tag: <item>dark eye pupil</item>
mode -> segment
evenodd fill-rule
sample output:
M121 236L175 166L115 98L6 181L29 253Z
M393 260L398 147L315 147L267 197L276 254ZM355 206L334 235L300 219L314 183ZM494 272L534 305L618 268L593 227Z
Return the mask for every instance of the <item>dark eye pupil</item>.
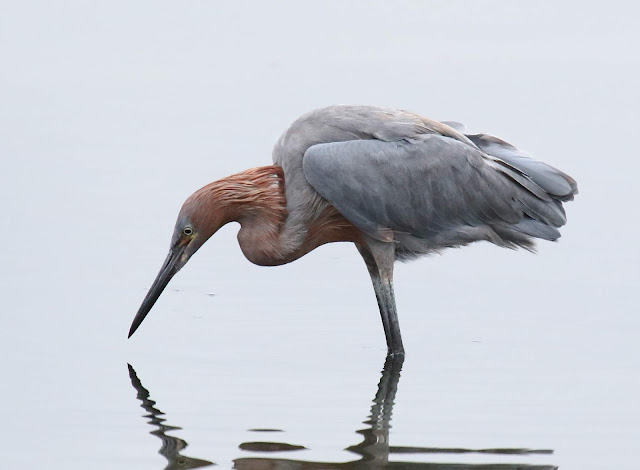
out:
M192 229L190 228L184 228L183 232L187 235L190 235L192 233Z

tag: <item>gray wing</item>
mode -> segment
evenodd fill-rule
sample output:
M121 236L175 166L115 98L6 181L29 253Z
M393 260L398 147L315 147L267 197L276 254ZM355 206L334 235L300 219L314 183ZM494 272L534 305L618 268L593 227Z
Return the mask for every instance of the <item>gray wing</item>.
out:
M477 134L467 134L464 124L454 121L441 121L445 124L464 134L470 141L487 154L496 157L530 176L536 184L549 193L564 201L572 200L574 195L578 193L576 181L568 175L545 163L536 160L511 144L495 136L483 133Z
M398 234L431 241L430 249L459 245L482 239L503 245L532 247L530 237L554 240L560 236L558 228L567 221L560 201L536 183L534 179L515 166L456 140L438 135L424 135L417 138L391 142L375 140L358 140L314 145L306 151L303 161L304 175L313 188L333 205L352 223L373 237L388 240L390 230L397 239Z
M535 183L550 194L563 201L572 200L574 195L578 193L576 181L568 175L553 167L530 157L524 152L500 138L487 134L466 135L466 136L481 149L488 154L496 157L517 168L530 176Z

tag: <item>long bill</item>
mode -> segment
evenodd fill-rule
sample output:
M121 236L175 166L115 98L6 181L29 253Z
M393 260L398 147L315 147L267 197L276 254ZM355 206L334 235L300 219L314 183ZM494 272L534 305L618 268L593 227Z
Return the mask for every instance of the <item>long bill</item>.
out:
M140 307L132 323L128 336L129 339L141 324L171 279L180 269L184 264L183 256L186 246L185 245L172 248L163 264L161 269L149 290Z

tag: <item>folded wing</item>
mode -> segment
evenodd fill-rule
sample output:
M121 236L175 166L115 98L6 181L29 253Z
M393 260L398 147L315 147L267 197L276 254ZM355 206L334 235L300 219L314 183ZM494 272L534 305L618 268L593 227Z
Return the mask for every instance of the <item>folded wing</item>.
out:
M358 140L314 145L306 151L303 161L304 175L313 188L340 211L352 223L371 236L382 240L423 241L419 251L428 251L449 246L457 246L477 240L487 240L500 245L532 247L532 237L553 240L560 236L558 228L567 221L561 203L576 193L575 182L565 174L533 159L503 158L482 148L485 142L476 143L483 151L454 139L435 134L428 134L417 138L391 142L376 140Z

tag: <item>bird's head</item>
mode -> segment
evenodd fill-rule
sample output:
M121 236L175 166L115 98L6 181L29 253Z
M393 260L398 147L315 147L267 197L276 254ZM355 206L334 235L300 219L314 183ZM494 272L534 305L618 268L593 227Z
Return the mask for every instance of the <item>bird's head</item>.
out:
M157 276L142 303L132 323L128 336L131 337L143 321L171 279L187 262L190 258L219 228L227 222L224 216L224 211L217 203L216 194L205 187L190 196L183 205L177 219L171 240L169 252Z
M250 217L258 213L268 213L278 223L286 213L286 200L283 192L281 167L268 166L250 169L221 179L207 185L192 194L184 203L178 216L171 241L169 253L158 274L142 303L134 319L129 332L129 337L133 334L143 321L171 279L187 262L194 253L215 233L224 225L234 220L242 223L243 217Z

